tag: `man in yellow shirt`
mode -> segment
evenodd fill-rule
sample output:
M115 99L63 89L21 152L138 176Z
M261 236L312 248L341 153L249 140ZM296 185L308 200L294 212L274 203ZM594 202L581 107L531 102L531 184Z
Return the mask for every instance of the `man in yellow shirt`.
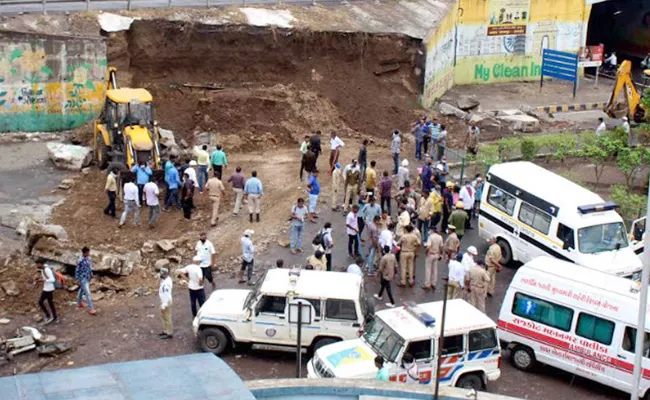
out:
M116 217L116 208L115 204L117 188L116 178L116 174L117 170L113 168L110 171L107 176L105 187L106 192L109 200L109 204L107 206L104 210L104 215L109 215L114 218Z
M430 227L437 226L441 219L442 211L442 205L443 205L441 193L441 185L436 185L434 190L431 193L429 197L433 202L433 212L430 223Z
M210 155L207 150L208 146L204 144L200 149L195 149L195 154L197 158L198 170L198 179L199 189L200 193L203 193L204 187L208 179L208 171L210 164Z
M372 160L370 163L370 167L366 169L365 174L365 183L366 193L375 195L374 194L376 187L376 179L377 175L376 170L376 161Z

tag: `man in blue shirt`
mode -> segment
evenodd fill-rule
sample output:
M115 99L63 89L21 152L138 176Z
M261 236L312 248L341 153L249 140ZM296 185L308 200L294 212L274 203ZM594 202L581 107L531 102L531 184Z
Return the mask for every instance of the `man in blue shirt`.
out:
M89 247L82 247L82 255L77 264L75 270L75 279L79 287L78 291L77 302L79 308L84 308L86 304L82 301L85 296L90 315L96 315L96 311L92 302L89 286L90 281L92 277L92 262L89 256Z
M316 222L315 219L318 218L316 214L317 205L318 199L320 192L320 184L318 180L319 170L313 170L308 182L309 196L309 205L308 209L309 213L309 218L311 222Z
M168 213L170 205L174 204L178 210L181 210L181 204L179 198L179 187L181 183L179 173L176 167L172 166L173 167L165 171L165 182L167 183L168 191L167 189L168 194L163 210Z
M422 160L422 151L424 144L425 119L421 118L415 125L412 131L415 136L415 156L416 160Z
M144 195L143 197L144 189L144 185L149 182L150 178L152 175L152 171L150 167L143 161L138 164L140 165L133 166L131 172L136 173L136 182L138 187L139 203L141 206L144 201Z
M257 172L252 170L251 177L246 182L244 188L244 193L248 199L249 217L249 221L253 223L253 214L256 213L256 221L260 223L260 199L263 194L263 187L261 181L257 177Z

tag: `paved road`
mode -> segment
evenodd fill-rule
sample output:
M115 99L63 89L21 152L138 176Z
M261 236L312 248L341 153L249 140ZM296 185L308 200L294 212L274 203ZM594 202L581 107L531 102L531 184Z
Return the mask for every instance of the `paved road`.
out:
M517 370L511 366L507 359L508 353L504 352L501 378L495 383L489 384L488 391L490 392L532 399L574 400L578 398L587 398L595 400L614 399L624 399L626 395L604 386L550 367L541 367L534 373L527 373ZM286 353L244 351L224 357L245 379L277 378L295 377L295 355ZM306 250L311 248L311 241L322 224L310 224L304 236L303 246L305 253L292 256L288 249L274 246L256 259L268 265L274 263L277 258L285 259L285 265L304 264L305 259L309 254ZM343 267L348 265L351 261L347 256L347 239L344 226L344 216L340 213L332 213L328 210L320 215L321 222L330 221L334 224L335 251L332 265ZM421 302L441 300L443 296L441 288L433 293L423 291L417 283L414 288L393 288L395 301L399 303L410 300ZM488 315L496 321L503 296L516 270L505 268L498 276L495 298L488 298L487 309ZM470 230L463 239L462 249L474 244L483 255L488 245L477 236L477 230ZM416 280L422 281L424 257L419 257L416 266ZM377 281L366 279L368 293L376 293L379 287ZM378 311L384 308L383 303L377 306Z

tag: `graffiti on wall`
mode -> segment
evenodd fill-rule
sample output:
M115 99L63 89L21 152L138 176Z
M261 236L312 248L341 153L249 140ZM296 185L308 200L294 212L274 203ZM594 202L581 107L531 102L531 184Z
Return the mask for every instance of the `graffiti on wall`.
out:
M488 36L521 35L525 35L530 13L530 0L490 0L489 7L489 13L487 33Z
M104 42L85 39L64 39L39 36L35 37L25 34L16 39L16 34L8 38L0 34L0 132L13 131L57 130L74 128L95 117L101 110L104 97L104 78L106 67L106 47ZM87 40L91 43L81 46L73 41Z
M451 11L443 20L432 35L426 40L426 57L425 80L423 99L423 106L430 107L436 99L440 97L453 86L454 76L454 54L456 45L455 34L455 23L456 19L455 14Z

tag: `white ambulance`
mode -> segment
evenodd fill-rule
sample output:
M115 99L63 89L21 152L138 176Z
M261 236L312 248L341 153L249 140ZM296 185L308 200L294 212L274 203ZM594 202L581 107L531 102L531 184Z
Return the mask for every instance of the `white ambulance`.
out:
M527 262L537 257L546 255L619 276L631 277L640 272L642 265L634 250L641 251L642 244L635 242L635 247L630 245L622 217L617 213L615 204L606 202L598 195L552 172L529 162L512 162L492 165L487 173L481 199L479 217L479 235L486 239L496 236L502 251L504 264L514 261Z
M498 321L500 338L510 350L510 360L515 367L522 370L531 370L537 361L627 392L631 392L632 384L638 301L639 282L619 277L548 257L539 257L521 267L515 275L504 298ZM650 320L646 323L643 351L643 377L638 395L646 400L650 399L650 357Z
M416 305L412 303L396 308L379 311L358 338L327 345L317 350L308 364L308 377L313 378L338 378L375 379L378 371L373 362L377 355L382 356L388 366L391 381L406 382L407 373L401 361L407 352L413 356L418 366L420 384L435 383L437 355L441 355L440 384L482 390L488 382L500 378L500 346L494 321L463 300L458 299L447 302L445 330L442 350L438 352L443 301Z

